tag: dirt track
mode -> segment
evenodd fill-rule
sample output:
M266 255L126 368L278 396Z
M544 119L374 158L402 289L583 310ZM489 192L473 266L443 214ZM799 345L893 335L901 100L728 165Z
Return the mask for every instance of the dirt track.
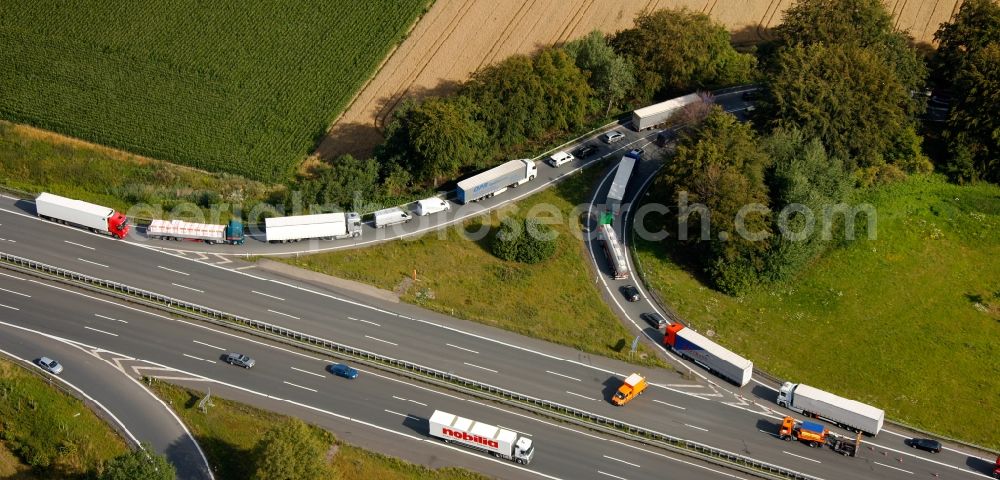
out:
M316 151L321 158L330 158L346 152L365 158L382 139L381 131L395 106L404 98L446 94L478 68L517 53L529 53L551 44L578 38L595 29L611 32L630 27L634 16L644 9L683 7L704 12L728 26L736 42L753 41L766 34L765 29L781 22L781 12L795 0L620 0L612 2L600 0L438 0L333 126ZM930 42L939 23L946 21L960 5L961 0L884 0L896 19L896 28L908 30L919 41Z

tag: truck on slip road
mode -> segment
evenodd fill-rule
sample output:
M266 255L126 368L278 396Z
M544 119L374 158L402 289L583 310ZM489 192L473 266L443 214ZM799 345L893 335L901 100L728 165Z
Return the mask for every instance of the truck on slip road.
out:
M340 212L334 213L265 218L265 238L267 242L274 243L292 242L309 239L336 239L352 237L357 237L361 235L361 222L360 215L354 212L347 213Z
M487 452L494 456L514 461L520 464L529 464L534 454L533 441L522 434L506 429L468 419L438 410L435 410L429 420L429 431L430 435L450 443L458 444L470 448Z
M785 382L780 388L777 399L777 404L807 416L822 418L846 428L876 436L882 428L884 421L884 411L875 407L853 400L847 399L825 391L803 384Z
M95 233L108 234L121 240L127 235L130 228L127 217L113 209L78 200L63 197L45 192L40 194L35 200L36 212L39 217L59 223L86 228Z
M648 385L646 379L635 372L626 378L623 383L611 398L611 402L617 406L622 406L644 392Z
M689 359L741 387L746 385L751 379L753 367L752 362L726 349L691 329L677 323L666 325L664 343L685 359Z
M494 196L511 187L515 187L532 180L537 176L537 168L533 160L528 159L510 160L496 167L461 181L457 182L457 201L461 204L465 204Z
M195 223L178 220L153 220L146 230L147 237L154 239L199 241L209 244L224 243L232 245L242 245L245 241L244 226L239 220L231 220L225 225Z
M638 131L655 127L663 124L674 115L682 111L685 106L701 101L701 96L696 93L686 95L638 109L633 112L632 121L633 128Z
M629 276L629 267L624 252L623 246L619 243L612 224L600 224L598 227L598 233L610 265L612 269L612 277L615 279L627 279Z

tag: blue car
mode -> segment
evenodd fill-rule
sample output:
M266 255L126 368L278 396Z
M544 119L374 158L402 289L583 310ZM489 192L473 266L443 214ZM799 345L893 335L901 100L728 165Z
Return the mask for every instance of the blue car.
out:
M329 366L330 372L336 375L349 379L355 379L358 375L358 371L352 368L345 364L334 364Z

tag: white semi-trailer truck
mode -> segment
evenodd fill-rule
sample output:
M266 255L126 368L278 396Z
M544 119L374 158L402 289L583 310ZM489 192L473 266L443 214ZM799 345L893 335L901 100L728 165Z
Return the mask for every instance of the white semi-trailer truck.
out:
M128 234L129 226L127 217L111 208L52 194L46 192L39 195L35 200L36 212L39 217L61 223L87 228L93 232L107 234L120 239L124 238Z
M875 407L853 400L847 399L825 391L803 384L798 384L787 382L781 386L777 399L777 404L804 415L822 418L847 428L866 433L873 436L878 434L884 424L884 411Z
M355 212L347 213L334 213L265 218L265 236L267 242L282 242L297 241L309 239L335 239L361 236L361 223L360 216Z
M520 464L529 464L533 457L534 451L532 439L513 431L461 417L436 409L429 421L429 429L430 435L448 442L487 452L495 456L516 462Z
M457 183L457 203L465 204L501 193L510 187L515 187L532 180L537 176L537 168L533 160L527 159L521 159L510 161Z

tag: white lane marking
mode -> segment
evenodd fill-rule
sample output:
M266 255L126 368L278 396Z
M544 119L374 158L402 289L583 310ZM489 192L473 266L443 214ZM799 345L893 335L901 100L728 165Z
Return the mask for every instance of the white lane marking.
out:
M83 259L78 257L77 259L80 261L87 263L88 263L99 266L105 268L109 268L108 265L106 265L91 261Z
M415 420L420 420L419 418L412 415L406 414L401 413L386 409L384 411L388 413L408 418L417 419Z
M210 344L196 340L192 340L193 343L195 343L210 347L218 350L225 351L226 349L222 347L220 347Z
M245 269L249 269L256 268L256 265L248 265L250 266L238 267L234 269L240 271L241 271Z
M197 360L215 364L218 362L211 360L209 360L198 357L184 353L183 356Z
M362 319L360 319L352 317L346 317L350 320L366 323L381 327L381 325L377 323L370 321Z
M7 241L13 243L18 243L14 240L4 238L0 238L0 241Z
M284 316L298 320L300 320L300 318L289 314L277 311L270 309L268 309L269 312L280 315Z
M394 346L398 346L398 344L396 343L381 339L367 335L364 336L369 339L389 344Z
M586 396L581 394L575 393L570 391L566 391L566 393L579 397L592 401L595 401L595 399Z
M290 367L291 369L304 373L312 375L323 378L324 376L320 374L295 367Z
M0 276L1 275L19 280L24 281L25 279L23 278L8 274L0 272Z
M975 471L967 469L922 457L908 452L891 448L870 441L866 444L889 451L914 458L915 459L924 461L945 467L976 475L985 478L990 478L990 477ZM992 461L988 462L992 464Z
M4 288L0 288L0 290L4 291L18 295L29 298L31 298L31 295L26 294L11 290L6 289Z
M117 337L119 335L114 333L113 333L102 330L101 330L87 326L84 326L84 328L90 330L108 335Z
M683 410L686 410L686 408L681 406L676 405L665 402L658 400L654 399L651 401L658 403L666 405L675 408Z
M628 480L624 477L623 477L604 472L600 470L597 470L598 473L607 476L617 479L622 480Z
M285 381L282 382L285 383L285 384L302 389L314 392L314 393L319 392L315 389L311 389L313 388L306 387L289 382Z
M689 427L692 428L703 431L708 431L708 429L688 424L685 423L684 425Z
M172 283L174 286L194 291L201 293L206 293L202 290L175 283Z
M552 371L546 370L546 373L562 377L576 381L581 382L582 380L580 379Z
M613 457L607 455L603 455L603 457L609 459L623 463L637 468L641 468L641 466L637 464L633 463Z
M127 324L128 322L127 321L114 318L99 314L93 314L97 317L109 320L123 323Z
M400 397L393 395L392 398L402 401L406 401L414 403L423 406L429 406L426 404L410 399L408 399Z
M782 452L791 456L810 461L817 463L823 463L818 460L799 455L786 451L783 450Z
M91 250L96 250L94 249L96 248L85 245L66 240L63 242L73 245Z
M282 301L286 300L283 298L268 294L254 290L251 291L251 292L259 295L275 299Z
M185 276L189 276L190 274L185 272L176 270L162 266L158 265L157 268L158 268L175 273L177 273Z
M446 343L446 346L469 352L475 354L479 354L479 352L477 351L462 347L448 343Z
M463 362L465 365L481 369L495 373L499 372L496 370L481 366L466 362Z
M740 477L727 472L710 468L703 465L691 462L675 457L670 456L661 452L642 448L638 446L612 439L608 439L607 441L646 453L664 458L693 467L699 468L713 472L719 475L737 479L741 479L744 477Z
M878 462L873 462L874 464L882 466L888 468L896 470L907 473L912 475L914 473L913 472L896 467L888 465Z

